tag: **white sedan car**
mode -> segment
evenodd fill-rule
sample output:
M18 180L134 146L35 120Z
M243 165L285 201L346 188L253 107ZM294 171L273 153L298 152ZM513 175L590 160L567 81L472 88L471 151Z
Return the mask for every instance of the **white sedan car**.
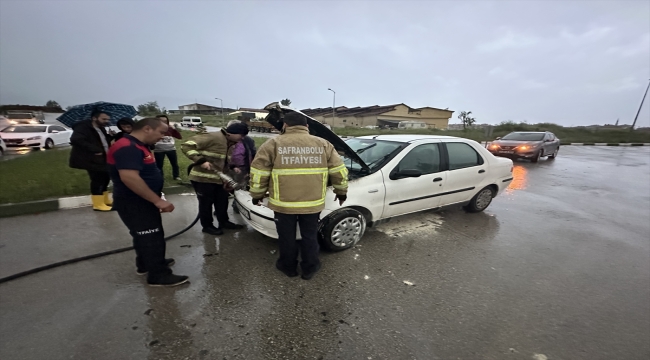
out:
M509 159L496 157L475 141L456 137L417 135L387 135L367 136L343 140L317 121L308 117L310 134L324 138L331 142L342 156L349 171L349 185L347 201L340 207L330 186L327 191L325 208L320 215L319 235L322 245L331 250L337 251L346 249L356 244L363 235L366 227L400 215L451 206L464 206L468 212L479 212L485 210L495 196L507 188L513 179L513 162ZM237 206L246 223L263 234L273 238L277 237L273 211L266 206L268 198L264 199L262 206L252 204L252 199L247 191L239 190L234 194ZM278 128L280 124L271 112L267 120ZM283 112L297 110L281 107Z
M22 124L20 125L12 125L4 129L0 130L0 136L4 141L7 147L17 147L24 148L26 147L50 149L58 145L68 145L72 132L73 131L60 125L42 125Z

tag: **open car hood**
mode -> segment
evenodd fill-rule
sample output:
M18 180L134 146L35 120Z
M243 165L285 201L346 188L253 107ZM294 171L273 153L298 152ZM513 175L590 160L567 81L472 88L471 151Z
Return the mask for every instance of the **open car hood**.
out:
M345 141L321 123L314 119L297 110L281 104L280 102L274 102L263 108L269 111L269 115L264 119L269 123L275 127L278 131L282 131L284 114L291 112L296 112L306 117L308 122L310 134L324 139L328 141L332 144L339 154L344 154L348 158L362 166L365 170L370 171L368 165L361 159L359 155L346 144Z

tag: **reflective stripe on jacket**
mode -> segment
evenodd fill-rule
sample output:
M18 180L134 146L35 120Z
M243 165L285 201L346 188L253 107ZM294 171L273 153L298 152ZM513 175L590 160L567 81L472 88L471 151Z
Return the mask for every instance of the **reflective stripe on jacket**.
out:
M262 199L268 191L269 195L269 208L280 213L293 214L305 214L321 212L324 208L326 191L329 178L336 194L343 195L347 194L348 180L348 171L332 144L321 138L310 135L306 126L293 126L286 128L285 133L264 143L259 149L251 167L250 195L255 199Z
M228 146L228 141L223 130L222 131L198 135L191 138L180 146L183 152L191 161L195 162L204 157L213 167L212 171L206 170L199 166L192 167L189 178L192 181L208 183L222 183L221 179L214 170L220 171L229 170L226 168L233 146Z

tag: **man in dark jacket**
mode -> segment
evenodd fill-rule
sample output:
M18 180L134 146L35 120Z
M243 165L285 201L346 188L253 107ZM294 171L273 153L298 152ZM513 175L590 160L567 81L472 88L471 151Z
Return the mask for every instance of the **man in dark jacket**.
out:
M87 170L90 178L90 185L92 197L93 209L97 211L110 211L112 202L108 193L107 189L110 182L110 177L106 161L106 157L112 138L106 131L104 127L110 125L110 115L99 110L94 110L91 115L91 120L82 121L74 125L70 141L72 148L68 165L72 168Z
M125 117L117 121L117 127L121 131L114 135L113 136L113 140L116 142L120 139L126 134L130 134L132 131L133 127L135 123L132 118Z

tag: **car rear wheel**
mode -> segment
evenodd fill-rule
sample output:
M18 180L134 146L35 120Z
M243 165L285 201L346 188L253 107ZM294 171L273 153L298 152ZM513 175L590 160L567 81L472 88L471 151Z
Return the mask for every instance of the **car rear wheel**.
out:
M341 251L349 248L355 245L361 238L365 232L366 222L365 218L359 211L352 209L345 209L335 212L324 219L319 231L319 237L322 245L330 251Z
M52 139L47 139L45 143L45 149L52 149L54 147L54 143Z
M465 210L469 212L474 213L480 212L486 209L490 204L494 196L494 190L490 187L485 187L480 191L471 199L469 205L465 206Z
M553 153L553 154L548 156L548 159L555 159L558 155L559 150L559 146L558 146Z

